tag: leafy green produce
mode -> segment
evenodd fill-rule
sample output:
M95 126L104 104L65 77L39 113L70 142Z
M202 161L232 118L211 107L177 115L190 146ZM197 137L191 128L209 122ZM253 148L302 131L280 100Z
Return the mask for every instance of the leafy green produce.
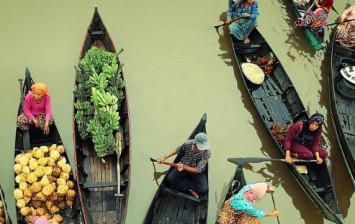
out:
M75 119L79 135L84 140L91 138L94 144L95 150L98 156L101 157L115 153L116 149L116 141L114 137L114 131L119 129L119 115L120 107L124 98L123 89L125 84L121 77L121 71L123 64L118 64L118 56L122 51L115 53L104 51L94 46L88 50L83 59L79 61L76 67L76 86L73 92L76 100L74 105L75 111Z

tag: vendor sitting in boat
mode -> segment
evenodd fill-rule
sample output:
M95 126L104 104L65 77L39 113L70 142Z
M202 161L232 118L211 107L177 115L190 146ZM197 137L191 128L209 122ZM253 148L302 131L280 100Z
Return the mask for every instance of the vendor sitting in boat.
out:
M44 135L48 135L50 130L49 125L53 124L53 119L51 111L51 99L48 94L48 90L46 85L42 83L36 83L31 86L31 90L26 95L23 104L23 113L18 116L17 123L18 128L22 130L29 130L30 125L33 124L37 128L42 128Z
M339 21L339 25L337 26L336 41L340 43L343 47L355 48L355 5L353 5L344 10L344 11L340 17Z
M313 12L312 9L313 3L312 6L305 13L303 17L298 19L296 22L296 26L301 27L307 27L315 34L321 36L320 34L322 33L326 25L326 22L330 11L333 4L333 0L314 0L314 6L316 6L316 8Z
M168 154L161 158L157 160L158 164L164 161L168 158L174 155L182 155L181 159L177 167L173 169L168 173L167 177L167 182L170 188L182 192L190 192L195 198L199 198L200 194L204 194L208 192L207 176L205 171L208 160L211 155L208 138L206 134L201 132L196 135L193 140L188 140Z
M284 143L284 149L286 154L285 159L287 163L293 163L292 158L310 160L315 158L317 160L317 164L323 163L324 159L328 157L328 153L325 149L320 146L320 142L322 131L322 126L324 122L324 116L319 113L315 113L310 117L308 121L299 121L293 124L289 129L285 138Z
M232 23L229 25L230 33L237 39L241 41L245 44L252 44L249 38L250 33L255 29L258 24L258 20L257 20L259 13L258 6L258 2L254 0L239 0L232 4L229 9L227 13L227 19L225 23ZM232 22L231 21L235 18L240 18Z
M278 210L267 212L263 210L256 208L254 205L256 201L264 196L266 192L272 194L275 190L273 186L269 186L265 183L256 183L254 184L248 184L243 187L238 193L234 195L229 199L225 201L223 207L218 215L218 224L229 224L233 223L248 224L260 224L260 218L267 217L276 217L280 215Z

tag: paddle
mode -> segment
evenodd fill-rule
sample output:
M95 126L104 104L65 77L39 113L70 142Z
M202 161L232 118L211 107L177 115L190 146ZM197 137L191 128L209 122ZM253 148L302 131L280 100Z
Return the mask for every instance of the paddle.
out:
M20 98L21 96L20 100L21 105L22 109L23 107L24 94L22 88L23 90L23 79L19 78L21 79L18 79L20 87L20 94L21 95Z
M227 161L228 161L235 164L252 163L257 163L271 161L277 161L284 162L287 160L283 159L276 159L264 157L241 157L237 158L228 158ZM308 160L292 159L292 161L297 162L317 162L317 160Z
M117 193L113 195L116 197L121 197L125 195L121 194L120 189L121 179L120 181L121 175L120 177L121 172L120 165L120 157L122 149L122 137L121 130L120 130L116 132L116 148L117 166Z
M273 192L271 192L271 195L274 207L274 210L278 210L276 209L275 200L273 194ZM280 224L279 218L277 215L277 218L278 224Z
M220 27L225 25L230 24L233 22L243 18L244 17L239 17L235 19L234 19L227 23L224 23L219 25L215 25L214 28L217 29Z
M163 161L164 162L160 162L166 165L172 166L173 167L177 167L177 164L176 163ZM150 157L150 160L153 162L157 162L157 160Z
M328 26L340 24L339 22L335 22L335 23L328 24L325 26ZM355 19L349 19L351 20L346 20L342 23L351 22L349 21L354 21Z

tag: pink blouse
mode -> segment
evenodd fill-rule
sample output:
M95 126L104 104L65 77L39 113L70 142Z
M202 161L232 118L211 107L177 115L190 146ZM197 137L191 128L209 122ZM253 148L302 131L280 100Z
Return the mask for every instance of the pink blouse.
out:
M37 116L41 114L45 114L45 118L46 120L50 120L52 116L51 111L51 103L50 96L48 95L44 96L40 102L36 102L34 98L33 97L32 92L29 92L26 96L24 101L24 105L23 109L24 113L28 116L30 120L34 120L35 118L35 116Z

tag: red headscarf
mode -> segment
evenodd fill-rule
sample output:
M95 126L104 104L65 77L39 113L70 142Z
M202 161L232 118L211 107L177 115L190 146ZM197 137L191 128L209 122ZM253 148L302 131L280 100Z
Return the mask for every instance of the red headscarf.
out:
M324 0L322 4L321 5L322 8L325 8L329 11L331 8L333 4L334 0Z
M46 85L42 83L36 83L31 86L31 90L32 92L36 91L40 92L42 96L46 96L48 94L48 90Z

